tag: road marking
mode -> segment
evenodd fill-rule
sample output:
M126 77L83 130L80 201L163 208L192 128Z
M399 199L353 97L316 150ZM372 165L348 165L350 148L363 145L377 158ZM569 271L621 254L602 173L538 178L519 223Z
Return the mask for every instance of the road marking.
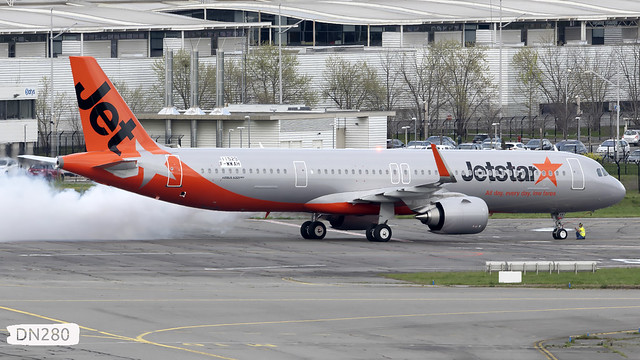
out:
M175 346L153 342L152 341L113 334L82 326L78 326L84 330L94 332L120 340L126 340L132 342L152 345L160 347L189 352L225 360L237 360L235 359L213 354ZM34 317L60 323L67 323L69 322L57 319L20 310L2 306L0 306L0 310L4 310Z
M177 255L186 255L190 256L197 255L211 255L211 252L124 252L122 253L39 253L21 254L18 256L25 257L51 257L74 256L127 256L150 255L168 255L172 256Z
M326 267L326 265L313 264L315 265L292 265L272 266L250 267L240 267L218 268L204 268L204 270L209 271L226 271L249 270L265 270L274 269L309 268Z
M640 264L640 259L610 259L613 261L622 262L628 264Z

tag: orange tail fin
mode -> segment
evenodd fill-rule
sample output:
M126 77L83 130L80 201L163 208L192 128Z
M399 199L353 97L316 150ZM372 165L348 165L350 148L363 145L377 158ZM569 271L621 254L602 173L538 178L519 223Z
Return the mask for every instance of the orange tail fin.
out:
M158 146L146 132L121 96L93 57L69 57L86 145L88 151L111 151L119 156L130 153L136 153L136 140L146 149L158 148Z

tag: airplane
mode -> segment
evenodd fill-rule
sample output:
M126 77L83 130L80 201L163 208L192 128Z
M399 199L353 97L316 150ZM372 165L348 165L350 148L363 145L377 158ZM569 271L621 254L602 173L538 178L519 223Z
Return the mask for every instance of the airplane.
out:
M626 189L597 162L581 155L554 151L509 152L505 151L432 150L333 149L201 148L169 148L158 144L149 136L93 57L69 57L87 151L48 159L55 161L58 167L101 183L171 203L211 210L261 212L300 212L310 213L310 219L301 224L300 233L304 239L323 239L328 231L322 220L328 220L331 227L343 230L364 230L369 241L388 242L393 236L388 223L395 215L413 215L434 233L449 234L474 234L485 230L490 213L550 213L555 225L552 234L555 239L565 239L568 231L562 227L562 218L566 212L595 210L615 204L625 197Z

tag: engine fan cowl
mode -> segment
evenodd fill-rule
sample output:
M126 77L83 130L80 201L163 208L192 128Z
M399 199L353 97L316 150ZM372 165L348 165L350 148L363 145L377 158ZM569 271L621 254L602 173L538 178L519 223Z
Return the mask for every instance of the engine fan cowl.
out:
M428 226L432 232L447 234L473 234L481 232L485 229L488 221L488 208L486 203L481 199L477 197L453 197L449 198L445 198L435 203L423 213L415 217Z

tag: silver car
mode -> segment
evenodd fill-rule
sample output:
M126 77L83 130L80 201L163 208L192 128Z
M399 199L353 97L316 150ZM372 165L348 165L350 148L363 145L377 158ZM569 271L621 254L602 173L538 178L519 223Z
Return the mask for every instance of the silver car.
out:
M0 158L0 175L3 175L11 173L18 170L19 166L18 162L14 159L10 158L6 157L8 158Z

